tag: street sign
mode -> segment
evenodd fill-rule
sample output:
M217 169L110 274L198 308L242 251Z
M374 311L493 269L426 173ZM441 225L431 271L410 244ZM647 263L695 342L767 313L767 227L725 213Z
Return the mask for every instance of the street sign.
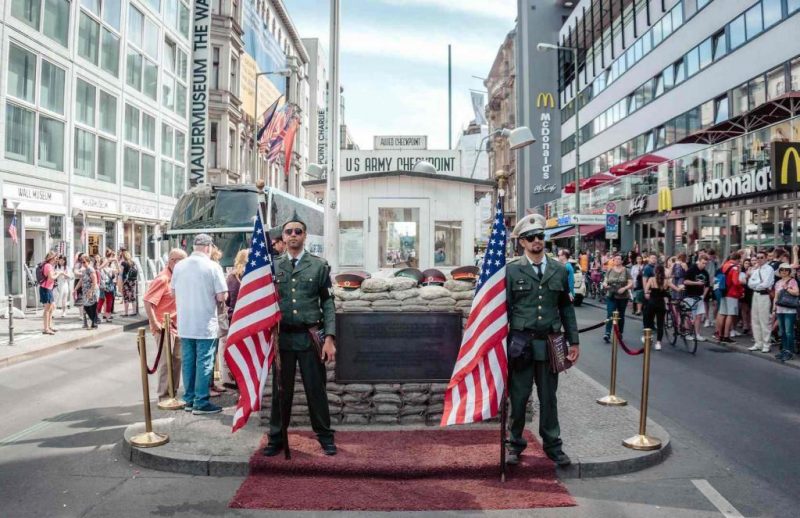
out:
M619 216L616 214L606 214L605 231L605 238L611 240L619 238Z
M615 202L613 201L609 201L605 206L605 213L608 214L616 214L617 210L617 207Z

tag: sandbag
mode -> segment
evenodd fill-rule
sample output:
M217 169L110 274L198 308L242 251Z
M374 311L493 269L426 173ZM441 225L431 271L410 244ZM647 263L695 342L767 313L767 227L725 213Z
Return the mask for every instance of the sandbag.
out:
M470 290L471 291L457 291L451 292L450 296L457 301L466 300L472 300L474 296L474 292Z
M385 292L378 292L372 293L374 292L363 293L360 298L360 300L371 301L375 301L386 300L390 299L390 293L383 291Z
M420 298L427 300L432 300L450 296L450 291L443 287L439 286L425 286L420 289Z
M391 298L398 300L406 300L410 298L417 297L419 296L419 289L415 288L411 288L413 289L409 289L401 291L391 291L390 294Z
M450 279L445 282L444 287L448 290L454 292L459 292L470 291L474 289L475 285L471 282Z
M351 290L347 290L337 287L334 290L334 297L343 301L360 299L362 295L362 291L359 289Z
M370 302L363 300L349 300L342 303L342 309L357 308L362 308L370 306Z
M364 425L369 424L370 420L369 416L361 415L344 415L342 420L342 424L349 425Z
M389 290L389 284L388 279L374 278L370 278L363 281L360 288L363 293L373 293L384 292Z
M413 288L416 288L418 284L416 280L410 278L404 277L393 277L386 280L391 291L400 291L409 290Z

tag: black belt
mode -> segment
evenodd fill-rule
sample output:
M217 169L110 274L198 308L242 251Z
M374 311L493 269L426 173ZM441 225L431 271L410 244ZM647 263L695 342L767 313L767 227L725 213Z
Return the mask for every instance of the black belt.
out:
M290 333L303 333L307 332L310 328L318 325L319 324L304 325L306 324L300 325L293 325L281 323L280 326L280 331Z
M768 295L770 294L770 290L754 290L754 292L763 295Z
M533 339L546 340L548 336L548 332L541 332L527 329L520 331L516 331L528 335L528 338Z

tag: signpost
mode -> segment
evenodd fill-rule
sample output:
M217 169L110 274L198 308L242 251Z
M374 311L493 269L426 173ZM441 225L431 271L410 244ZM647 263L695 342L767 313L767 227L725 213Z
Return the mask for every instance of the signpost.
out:
M620 219L617 214L606 214L605 221L605 238L612 241L619 238L619 223Z

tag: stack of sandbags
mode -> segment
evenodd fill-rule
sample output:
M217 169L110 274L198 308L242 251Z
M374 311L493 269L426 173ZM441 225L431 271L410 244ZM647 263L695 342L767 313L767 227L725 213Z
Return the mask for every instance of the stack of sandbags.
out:
M401 385L401 396L403 404L399 411L399 424L424 424L426 415L428 410L428 404L430 397L430 384L407 383Z
M370 384L348 384L344 386L344 391L341 397L343 402L342 415L342 424L369 424L373 413L372 400L372 396L374 392L374 386Z
M431 425L438 425L440 422L443 414L444 406L444 398L447 385L446 383L435 383L431 385L430 392L430 397L428 407L426 413L426 424Z
M402 402L400 393L401 389L401 384L376 384L374 394L372 397L372 403L374 412L371 422L374 424L380 424L384 425L391 424L398 424L398 417Z
M419 287L414 279L403 277L378 278L372 277L363 281L359 289L352 290L334 289L335 304L338 311L347 312L409 312L432 311L460 311L466 317L469 313L475 286L469 282L449 280L442 286L429 286Z

